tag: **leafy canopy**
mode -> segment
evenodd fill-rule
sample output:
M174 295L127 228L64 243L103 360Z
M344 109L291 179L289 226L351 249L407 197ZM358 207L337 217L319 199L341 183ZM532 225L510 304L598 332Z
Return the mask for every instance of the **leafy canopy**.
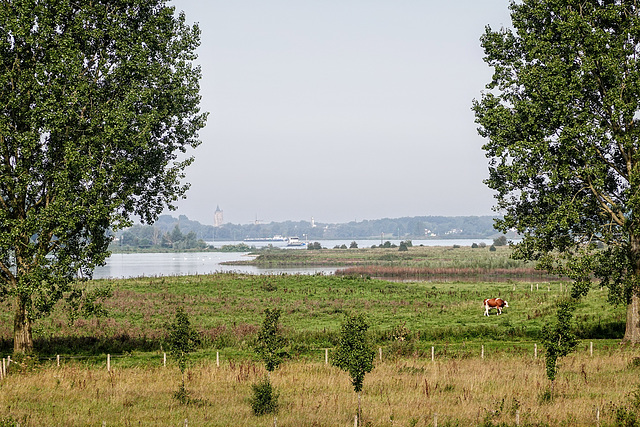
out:
M525 236L516 249L516 257L538 260L543 268L571 277L575 282L574 297L588 292L592 273L610 287L612 298L617 301L629 301L640 273L640 154L639 150L640 124L639 106L640 92L640 11L635 1L590 0L577 3L566 0L524 0L511 3L513 29L493 30L488 26L481 40L487 63L496 70L481 99L473 103L480 134L489 141L483 147L490 162L488 186L497 191L497 211L505 213L495 226L503 231L514 229Z
M265 311L265 318L262 326L257 335L254 347L256 352L264 362L268 372L273 372L282 362L289 355L284 349L287 343L286 339L280 331L279 320L281 313L281 309L271 309L267 308Z
M369 326L365 317L363 314L353 314L347 316L341 327L340 338L335 352L332 357L332 364L349 373L352 379L352 384L356 393L362 391L365 374L373 370L373 360L375 356L375 352L371 347L367 333Z
M27 323L46 314L70 287L78 273L90 278L94 266L105 263L111 230L130 225L133 214L150 223L168 205L172 205L189 187L181 183L184 168L194 159L180 153L198 145L197 131L205 125L206 114L199 112L199 68L192 64L199 41L199 27L186 25L184 15L175 16L173 7L167 7L164 0L0 0L0 299L14 298Z

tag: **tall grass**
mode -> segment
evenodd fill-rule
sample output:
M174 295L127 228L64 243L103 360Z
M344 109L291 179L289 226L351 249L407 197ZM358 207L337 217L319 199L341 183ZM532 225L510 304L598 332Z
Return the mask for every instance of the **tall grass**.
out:
M521 425L596 425L596 415L599 410L601 425L614 425L619 409L631 410L631 416L637 418L636 409L629 404L631 395L638 387L640 369L634 361L635 350L611 347L607 350L598 348L593 358L584 350L563 359L553 394L549 394L542 361L533 359L533 354L517 355L507 352L487 353L484 359L473 357L460 359L438 358L435 362L417 357L385 358L381 363L377 358L375 369L365 377L363 395L364 422L371 425L430 426L437 415L438 425L514 425L518 415ZM260 363L225 361L219 368L209 359L187 370L189 388L198 405L181 405L171 397L181 374L176 366L120 367L116 359L109 374L103 366L86 367L75 363L65 363L62 367L46 366L23 372L13 371L0 385L0 419L17 421L23 426L60 425L70 426L105 425L183 425L185 419L192 425L226 426L231 425L262 426L271 424L273 419L254 416L249 403L251 385L265 375ZM296 360L285 363L271 379L280 393L278 426L352 425L356 403L348 374L323 362L321 356L315 360Z

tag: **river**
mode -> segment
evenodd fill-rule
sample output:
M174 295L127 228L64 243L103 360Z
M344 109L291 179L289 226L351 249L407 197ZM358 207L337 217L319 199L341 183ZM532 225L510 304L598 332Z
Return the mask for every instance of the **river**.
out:
M221 272L234 272L252 274L333 274L337 268L333 267L260 268L253 266L222 265L225 262L250 259L248 253L232 252L196 252L194 253L150 253L114 254L108 258L105 266L97 267L94 271L93 279L168 276L207 274ZM436 246L470 246L474 243L479 243L483 242L490 245L493 240L481 239L448 239L446 240L413 240L413 245ZM325 248L332 248L343 245L349 246L353 240L327 240L318 242ZM286 247L286 242L246 242L251 246L259 247L271 244L276 247ZM356 240L359 248L367 248L381 243L374 240ZM244 242L207 242L216 247L236 244ZM286 248L292 250L307 250L303 247ZM398 246L399 241L389 240Z

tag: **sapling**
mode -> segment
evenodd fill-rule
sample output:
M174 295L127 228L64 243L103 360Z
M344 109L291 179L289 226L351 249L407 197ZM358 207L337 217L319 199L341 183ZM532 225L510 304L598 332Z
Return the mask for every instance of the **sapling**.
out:
M169 331L168 344L171 355L176 358L180 370L182 375L182 381L179 390L175 393L175 397L182 403L189 403L190 401L185 385L184 377L188 361L188 356L196 347L200 342L197 332L192 326L187 314L182 307L178 307L176 310L175 320L169 325Z
M354 390L358 395L358 424L361 420L361 393L365 375L373 369L373 360L375 356L375 352L371 346L367 334L369 326L364 314L353 314L347 316L341 327L341 331L338 345L332 359L332 364L349 373L351 377Z
M277 403L278 395L270 384L270 375L283 361L289 354L283 349L287 344L287 340L282 336L279 325L280 309L267 309L265 311L265 318L262 326L257 335L254 346L255 351L264 362L267 373L267 377L260 383L253 385L254 396L251 400L252 407L255 415L262 415L268 413L276 413L278 405Z
M558 302L557 316L557 320L555 324L551 326L544 326L542 331L543 335L543 344L546 348L545 359L547 377L553 383L556 377L557 371L557 360L561 357L563 357L574 351L578 343L578 341L573 330L571 323L573 316L573 312L575 309L575 300L571 299L565 299Z

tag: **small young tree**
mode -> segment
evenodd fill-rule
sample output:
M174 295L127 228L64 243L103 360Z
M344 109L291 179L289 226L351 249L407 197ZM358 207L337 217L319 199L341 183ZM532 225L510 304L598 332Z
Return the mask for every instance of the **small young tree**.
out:
M572 329L573 312L575 309L575 301L567 299L558 302L557 318L557 322L550 327L545 325L543 328L543 344L546 349L545 360L547 377L553 383L556 377L557 371L557 360L561 357L563 357L572 352L576 348L578 341Z
M182 307L177 307L175 318L169 327L169 333L168 344L171 355L176 358L180 370L182 375L182 381L179 390L175 393L175 397L182 403L189 403L189 398L185 386L184 376L188 360L189 353L193 351L200 342L197 332L191 325L190 321L187 314Z
M365 375L373 369L373 360L375 356L375 352L371 347L367 334L369 326L365 317L363 314L353 314L347 316L341 327L341 332L337 348L332 358L332 364L349 373L351 377L354 390L358 395L358 423L360 423L361 417L361 393Z
M256 352L265 363L265 367L269 373L274 371L282 362L288 353L283 349L287 344L286 340L281 333L279 323L279 318L281 314L281 309L267 309L265 311L265 318L256 339L256 343L254 347Z
M282 362L288 355L284 348L287 344L286 338L282 336L279 324L279 318L281 313L280 309L267 309L265 311L265 318L256 338L254 349L263 361L266 369L268 373L266 378L259 383L253 385L253 397L250 401L255 415L263 415L269 413L276 413L278 406L277 400L279 395L273 388L270 383L270 375Z

